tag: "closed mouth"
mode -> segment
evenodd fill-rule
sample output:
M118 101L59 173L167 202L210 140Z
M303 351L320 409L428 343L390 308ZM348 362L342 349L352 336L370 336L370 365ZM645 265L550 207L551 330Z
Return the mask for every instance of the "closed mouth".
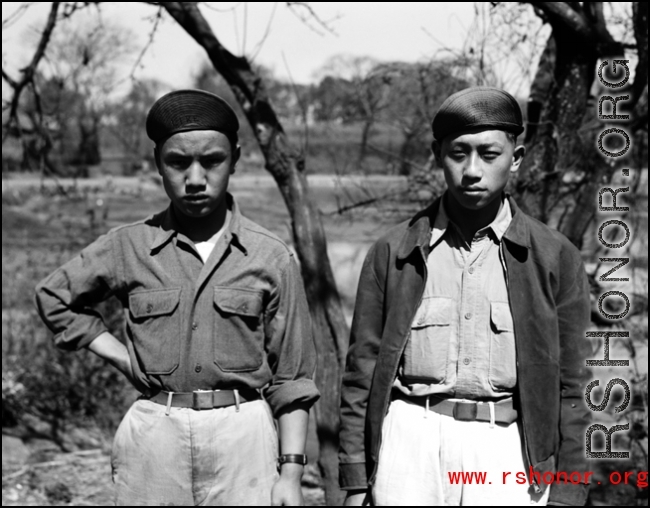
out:
M209 198L207 195L189 195L184 197L184 201L197 202L203 201Z

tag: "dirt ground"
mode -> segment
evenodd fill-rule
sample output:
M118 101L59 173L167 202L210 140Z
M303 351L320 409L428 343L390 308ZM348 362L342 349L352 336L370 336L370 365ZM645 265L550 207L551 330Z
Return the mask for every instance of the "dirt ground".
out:
M61 453L53 443L42 442L26 447L31 451L26 463L18 464L9 460L5 463L5 452L13 453L14 458L18 452L16 442L12 445L5 443L12 438L3 435L2 500L2 506L113 506L113 487L111 481L111 469L109 453L101 449L83 451L72 453ZM313 464L307 466L303 479L303 495L307 506L324 506L324 497L316 468Z

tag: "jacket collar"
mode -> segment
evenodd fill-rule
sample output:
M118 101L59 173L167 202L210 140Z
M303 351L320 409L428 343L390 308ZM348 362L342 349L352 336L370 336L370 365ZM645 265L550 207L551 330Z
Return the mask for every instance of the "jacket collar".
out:
M163 214L162 220L153 242L150 248L152 254L161 248L174 238L180 235L185 238L180 231L180 226L176 218L172 203ZM242 240L242 226L241 228L242 217L241 213L232 195L228 192L226 196L228 208L230 212L230 219L224 233L223 238L236 245L241 249L244 254L248 253Z
M397 258L403 260L409 257L415 249L421 250L428 247L431 236L431 231L435 221L435 217L439 209L442 197L438 197L430 206L416 214L410 221L397 251Z
M513 243L523 247L530 248L530 230L528 222L531 220L517 205L515 201L509 194L506 195L510 205L512 214L512 219L510 224L504 235L506 239Z
M403 260L409 257L416 248L422 250L429 247L431 236L431 232L439 210L442 197L438 197L431 205L414 216L409 223L406 231L399 246L397 253L397 258ZM503 236L506 239L518 245L528 248L530 247L530 234L526 215L519 209L514 200L510 195L506 195L512 212L512 219L508 228Z

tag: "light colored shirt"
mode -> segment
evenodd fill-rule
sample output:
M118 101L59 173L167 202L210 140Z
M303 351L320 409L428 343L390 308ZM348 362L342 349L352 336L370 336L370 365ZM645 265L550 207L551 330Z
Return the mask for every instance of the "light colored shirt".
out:
M414 318L395 384L404 393L417 396L439 394L455 398L478 400L494 400L511 396L516 383L516 359L513 324L508 295L506 273L500 250L502 239L512 219L510 204L505 199L493 222L476 232L470 244L465 241L457 225L448 218L443 199L432 230L430 252L427 259L427 280L424 294Z

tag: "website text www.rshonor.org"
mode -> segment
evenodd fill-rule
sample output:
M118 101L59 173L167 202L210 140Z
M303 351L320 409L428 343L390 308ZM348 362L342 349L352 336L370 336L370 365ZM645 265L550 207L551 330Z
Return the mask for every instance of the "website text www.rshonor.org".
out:
M488 476L488 472L448 472L448 479L451 484L467 485L472 484L482 485L495 483L508 484L514 483L519 484L535 483L548 485L555 484L587 484L594 473L590 471L582 472L546 472L541 474L530 469L527 475L524 471L514 472L504 472L500 475L492 473ZM648 488L648 472L612 471L609 475L608 480L612 485L624 484L644 488Z

